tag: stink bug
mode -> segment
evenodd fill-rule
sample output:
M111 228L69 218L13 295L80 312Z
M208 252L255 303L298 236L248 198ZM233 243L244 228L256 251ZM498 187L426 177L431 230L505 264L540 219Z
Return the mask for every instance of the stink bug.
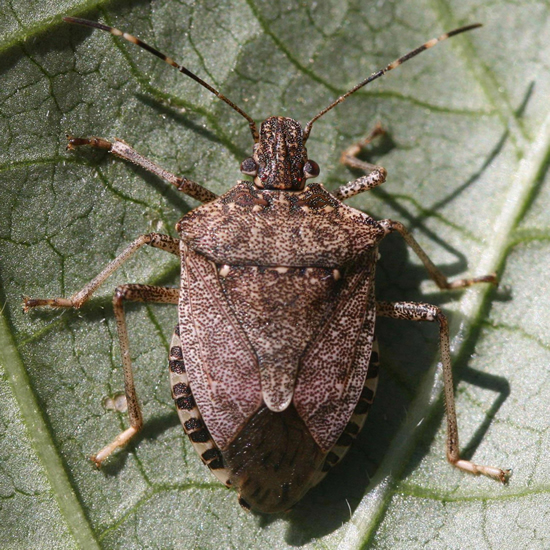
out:
M193 181L167 172L140 155L122 140L69 137L69 150L84 145L105 149L169 181L179 190L204 203L177 222L178 239L152 232L136 239L91 282L70 298L24 299L25 310L39 306L80 308L114 271L145 243L181 257L181 288L128 284L116 288L113 301L122 358L130 427L92 457L97 466L142 429L142 414L135 390L123 304L125 300L177 304L179 316L170 347L169 365L172 393L184 428L197 452L220 481L238 489L242 506L269 513L288 510L341 459L363 426L377 389L379 358L374 326L377 316L439 323L448 425L447 460L460 469L505 481L510 472L460 459L454 402L447 320L439 308L426 303L376 301L373 284L379 244L386 235L397 231L420 259L440 289L463 288L478 282L496 283L495 274L449 282L401 223L387 219L377 221L341 201L385 182L386 170L357 159L360 149L382 132L378 126L364 141L349 148L341 158L346 165L364 170L367 174L329 193L321 184L306 181L319 175L319 166L308 158L305 146L314 122L357 90L442 40L480 26L467 25L430 41L378 71L334 101L303 127L293 119L273 116L262 122L259 132L253 119L227 98L183 66L133 36L98 23L67 17L65 21L110 32L146 49L208 89L248 121L254 143L252 156L241 163L241 171L254 179L240 182L220 197Z

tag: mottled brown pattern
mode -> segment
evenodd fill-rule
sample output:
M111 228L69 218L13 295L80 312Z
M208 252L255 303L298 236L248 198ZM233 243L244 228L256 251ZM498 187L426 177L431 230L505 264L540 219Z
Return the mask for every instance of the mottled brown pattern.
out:
M229 477L230 473L225 466L220 452L209 432L194 399L187 374L185 369L175 371L170 367L170 378L172 390L172 396L176 405L181 423L193 446L200 457L218 479L227 486L232 486ZM176 358L183 356L180 337L180 326L178 325L174 331L171 344L169 360L171 366L174 362L183 363Z
M302 134L302 129L299 123L292 119L283 117L271 117L262 122L260 129L260 140L254 151L254 159L258 167L255 182L257 186L266 189L291 190L302 190L305 182L304 167L307 158L307 151L303 145Z
M386 233L373 219L339 202L319 184L310 184L301 192L258 190L251 182L241 182L225 195L185 216L177 225L181 235L182 275L180 306L180 327L184 360L198 407L218 447L225 452L250 422L254 422L262 403L274 411L287 411L291 400L306 430L323 454L335 445L354 412L366 377L373 336L375 309L372 283L378 243Z
M332 313L315 337L303 359L295 390L294 399L297 409L317 442L323 450L327 451L333 446L345 427L359 398L367 373L372 346L375 316L375 304L373 280L377 250L373 249L367 254L362 261L350 267L343 277L344 286Z
M310 340L319 333L321 320L330 312L332 302L336 299L340 283L335 280L333 270L321 268L260 268L247 266L243 267L231 267L220 281L232 311L252 345L257 356L260 373L263 398L270 409L276 411L285 409L292 399L299 362Z
M372 218L338 202L318 184L311 184L302 192L258 190L249 182L240 182L236 187L215 201L193 211L179 222L183 261L180 312L184 359L193 387L195 398L216 443L223 451L264 400L273 410L282 410L289 404L297 369L301 368L296 384L295 404L317 442L325 451L333 446L352 414L366 375L374 326L374 304L372 280L378 242L386 233ZM247 274L236 282L239 272Z
M144 422L135 388L123 302L127 300L179 304L179 324L173 336L169 361L172 392L183 425L200 457L223 483L238 485L241 505L268 512L287 510L343 456L360 430L374 398L378 376L378 356L374 340L375 315L418 321L437 321L439 328L448 427L447 458L454 466L474 474L483 474L505 482L511 471L477 464L460 458L447 319L439 307L409 302L375 303L373 284L378 244L384 236L397 231L416 254L440 289L462 288L482 282L497 283L496 274L448 281L402 224L392 220L376 220L339 202L385 182L386 170L356 157L362 148L383 131L379 127L343 153L342 162L367 173L330 194L319 184L304 185L306 180L319 174L319 165L307 158L305 144L315 121L358 89L444 39L477 27L479 23L465 26L433 39L371 75L321 111L302 129L294 119L273 116L264 121L258 135L254 119L191 71L132 35L99 23L68 17L65 21L103 30L140 46L182 72L228 104L248 121L254 142L253 158L243 161L242 168L255 182L241 182L220 198L200 184L164 170L119 139L69 137L69 150L81 146L105 149L172 183L181 191L206 204L187 215L177 224L182 241L158 234L143 235L133 242L87 285L69 298L24 298L24 308L45 307L80 308L116 269L145 244L181 256L181 290L133 284L118 286L113 302L121 351L130 426L92 457L97 466L139 432Z
M351 418L345 428L343 434L349 436L345 442L340 437L327 455L324 464L314 480L314 484L318 484L332 468L342 460L361 431L366 421L372 400L367 403L362 397L363 391L368 390L374 399L378 383L379 363L378 343L377 345L376 334L372 343L372 351L363 390L360 398L356 405ZM368 407L363 406L368 403Z
M216 267L203 257L186 248L182 241L182 255L184 259L182 271L179 309L180 333L184 361L196 402L216 444L223 450L261 404L261 388L256 356L249 342L229 308L218 279Z
M190 248L219 264L240 265L303 267L338 267L357 260L385 236L386 232L377 222L365 214L347 206L338 201L319 184L310 184L301 192L295 192L258 190L251 182L241 181L227 193L215 201L199 207L180 220L177 226L182 238ZM300 201L311 203L312 194L317 202L323 198L322 207L300 206ZM252 203L262 197L266 205Z

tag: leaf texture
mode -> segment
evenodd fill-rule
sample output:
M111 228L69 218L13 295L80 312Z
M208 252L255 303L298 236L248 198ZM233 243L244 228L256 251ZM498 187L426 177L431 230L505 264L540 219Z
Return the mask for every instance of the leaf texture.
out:
M545 2L418 1L407 3L338 0L308 4L294 1L74 2L42 3L4 0L0 2L0 368L0 547L5 548L341 548L542 548L550 546L550 480L548 423L550 338L548 170L550 144L549 9ZM124 388L110 298L115 285L126 282L177 285L179 265L156 250L141 251L79 311L21 311L21 297L71 296L137 236L154 230L171 234L177 218L197 205L136 168L93 151L65 152L65 135L119 137L164 167L224 193L240 176L238 166L252 148L247 123L205 90L150 55L110 35L61 23L63 14L99 20L131 32L184 63L259 120L271 115L291 116L304 123L351 86L424 41L463 24L482 22L484 27L441 44L365 88L313 125L308 154L321 165L321 179L330 190L358 176L339 164L340 150L364 136L378 120L388 132L366 155L389 170L388 180L381 189L352 198L348 203L378 218L400 219L450 278L498 272L500 288L475 287L464 292L439 292L397 235L383 242L376 290L380 299L424 301L440 305L452 320L458 416L463 454L479 462L514 469L508 486L457 472L447 464L436 327L386 320L379 321L382 372L376 402L359 440L345 460L289 514L267 518L243 512L232 493L216 482L185 440L169 395L167 352L177 311L163 306L128 306L132 355L146 424L142 435L98 472L87 459L128 424L125 416L107 409L104 402Z

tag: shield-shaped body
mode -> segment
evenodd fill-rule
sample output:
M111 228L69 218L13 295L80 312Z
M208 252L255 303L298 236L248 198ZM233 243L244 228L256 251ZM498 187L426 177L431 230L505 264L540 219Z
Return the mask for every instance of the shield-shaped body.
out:
M222 481L239 489L241 502L266 513L289 509L340 457L333 452L344 432L361 399L373 399L378 372L370 372L371 388L365 388L374 339L375 303L373 281L378 243L386 232L372 218L339 202L319 184L311 184L302 191L259 190L250 182L242 181L220 198L189 213L177 224L181 239L182 264L179 321L171 352L172 389L184 427L203 459ZM360 426L350 428L354 438Z

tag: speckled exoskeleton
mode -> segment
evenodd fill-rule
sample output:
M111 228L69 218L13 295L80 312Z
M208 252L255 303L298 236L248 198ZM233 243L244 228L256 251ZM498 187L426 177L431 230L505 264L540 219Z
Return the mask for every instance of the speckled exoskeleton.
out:
M387 177L384 169L357 159L358 152L382 130L378 127L362 142L350 147L341 158L346 165L364 170L367 174L329 193L320 183L306 183L319 174L319 166L308 158L305 146L314 122L361 87L442 40L480 25L465 26L428 42L375 73L329 105L304 127L291 118L271 117L262 122L259 133L252 118L203 80L135 37L98 23L65 17L65 21L105 30L150 51L211 91L248 120L254 142L253 155L242 162L241 171L253 180L240 182L220 197L193 181L169 173L143 157L121 140L69 137L69 149L84 145L105 149L169 181L181 191L204 203L177 222L178 239L155 233L140 236L86 286L70 298L37 299L25 298L25 310L39 306L80 308L99 286L145 243L181 257L181 288L128 284L117 287L113 300L122 358L130 427L92 457L97 467L118 448L126 444L144 425L135 389L123 306L124 300L178 304L179 317L171 345L169 363L172 393L184 428L199 455L221 482L238 489L241 505L263 512L287 511L342 458L361 429L374 398L378 379L379 359L375 336L376 317L439 322L448 427L447 458L456 468L505 481L510 471L481 465L460 458L454 401L447 319L438 307L424 303L376 301L373 284L379 244L386 235L397 231L422 261L432 279L441 289L460 288L481 282L496 283L495 274L448 282L401 223L387 219L377 221L341 201L382 184Z

